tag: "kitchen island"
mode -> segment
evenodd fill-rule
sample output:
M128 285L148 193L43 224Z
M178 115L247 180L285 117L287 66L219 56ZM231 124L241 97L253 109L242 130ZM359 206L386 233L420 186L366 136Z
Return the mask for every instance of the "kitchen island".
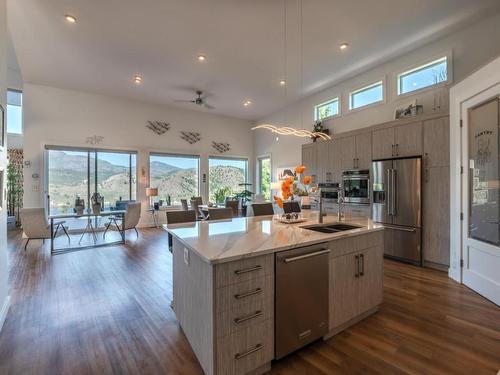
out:
M273 216L250 217L219 221L200 221L192 223L167 225L163 226L173 237L173 308L183 330L206 374L256 374L268 371L275 356L274 340L275 326L275 254L287 250L321 244L322 248L328 249L328 333L323 337L326 339L375 312L382 301L383 251L383 227L366 218L355 218L341 222L360 226L356 229L333 233L320 233L303 227L318 224L318 212L304 213L305 222L294 224L281 223ZM334 223L336 218L326 216L323 224Z

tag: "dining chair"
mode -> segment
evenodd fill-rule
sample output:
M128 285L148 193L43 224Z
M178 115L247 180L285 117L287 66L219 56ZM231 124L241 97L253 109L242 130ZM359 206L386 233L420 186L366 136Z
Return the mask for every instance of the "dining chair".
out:
M181 207L183 211L187 211L189 210L188 205L187 199L181 199Z
M180 223L193 222L197 221L197 216L195 210L188 210L184 211L166 211L167 220L167 224L176 224ZM168 232L168 241L169 251L172 252L172 235Z
M226 200L225 205L226 208L231 208L233 212L233 216L239 216L239 200Z
M126 207L126 211L123 217L114 215L109 217L109 220L106 226L105 230L103 234L103 238L105 237L106 233L109 229L117 229L121 234L123 225L124 231L134 229L138 238L139 234L136 228L138 224L140 219L141 209L141 202L129 202ZM114 224L114 227L111 225Z
M232 219L233 217L233 210L230 206L225 208L208 208L208 219L211 220L215 220Z
M44 243L45 239L51 239L50 227L50 223L49 223L46 215L45 208L22 208L20 212L21 222L23 232L27 239L24 248L26 252L28 244L31 240L37 239L41 239ZM68 239L70 243L70 238L65 225L65 221L61 220L57 221L54 221L54 233L53 237L56 238L59 231L61 228Z
M300 207L299 202L293 201L283 202L283 209L285 214L290 213L299 213L301 212L301 208Z
M253 210L254 216L274 215L274 211L272 203L255 203L251 205Z

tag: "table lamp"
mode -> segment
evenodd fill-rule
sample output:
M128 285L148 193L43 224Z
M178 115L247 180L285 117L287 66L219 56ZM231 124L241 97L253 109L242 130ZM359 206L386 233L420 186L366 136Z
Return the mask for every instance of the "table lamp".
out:
M150 201L150 207L152 207L152 197L158 196L158 188L153 188L149 187L147 188L146 189L146 196L149 197Z

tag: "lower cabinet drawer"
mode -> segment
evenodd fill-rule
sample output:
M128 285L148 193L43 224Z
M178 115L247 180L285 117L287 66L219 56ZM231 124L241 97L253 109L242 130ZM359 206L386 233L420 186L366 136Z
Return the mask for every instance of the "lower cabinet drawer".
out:
M238 308L251 302L262 300L266 300L270 298L274 295L274 275L250 280L215 290L216 308L217 313Z
M268 320L260 324L255 325L239 331L233 334L217 339L216 373L220 375L237 375L247 373L264 365L272 360L274 356L274 327L273 320Z
M272 298L261 299L263 298L237 306L237 307L217 314L216 326L217 336L220 337L235 333L240 330L255 326L268 320L274 320L274 306Z

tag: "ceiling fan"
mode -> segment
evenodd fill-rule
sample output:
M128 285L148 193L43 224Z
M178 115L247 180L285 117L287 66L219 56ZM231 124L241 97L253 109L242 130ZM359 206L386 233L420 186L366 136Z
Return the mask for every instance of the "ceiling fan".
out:
M192 103L203 107L209 109L215 109L215 107L205 102L206 96L202 97L203 93L201 90L196 90L196 93L197 97L193 100L175 100L175 102L182 103Z

